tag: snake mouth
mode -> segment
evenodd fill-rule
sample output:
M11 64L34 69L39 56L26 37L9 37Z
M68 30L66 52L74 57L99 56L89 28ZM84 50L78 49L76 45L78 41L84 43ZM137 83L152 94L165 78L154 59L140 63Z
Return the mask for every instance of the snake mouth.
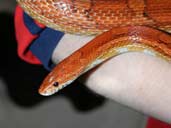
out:
M39 94L43 95L44 96L48 96L52 95L58 91L59 90L58 87L50 86L46 88L45 89L42 85L39 89Z

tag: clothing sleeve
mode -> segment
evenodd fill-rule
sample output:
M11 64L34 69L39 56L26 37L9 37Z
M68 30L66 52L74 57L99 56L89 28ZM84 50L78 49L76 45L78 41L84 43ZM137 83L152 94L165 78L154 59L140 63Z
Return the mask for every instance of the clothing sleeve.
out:
M17 49L19 57L25 61L32 64L43 64L43 65L47 70L51 70L53 67L54 66L51 60L51 57L54 49L57 45L61 38L63 37L64 33L62 32L51 29L41 24L34 20L30 17L18 6L16 7L15 16L15 24L16 38L18 45L18 49Z
M149 118L148 121L146 128L171 128L171 125L165 123L161 121L157 120L153 118Z

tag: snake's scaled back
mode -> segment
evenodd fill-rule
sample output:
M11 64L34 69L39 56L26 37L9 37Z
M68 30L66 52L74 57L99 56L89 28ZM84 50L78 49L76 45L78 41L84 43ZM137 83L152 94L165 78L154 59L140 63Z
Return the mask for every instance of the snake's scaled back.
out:
M21 7L31 16L35 19L49 27L69 33L80 34L98 34L108 30L114 27L122 26L135 25L145 25L158 28L167 31L171 31L171 0L17 0Z

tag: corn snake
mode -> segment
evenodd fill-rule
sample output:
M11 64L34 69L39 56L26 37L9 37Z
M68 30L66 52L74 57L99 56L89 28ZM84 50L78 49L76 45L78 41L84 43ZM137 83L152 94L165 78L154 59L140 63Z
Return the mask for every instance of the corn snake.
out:
M38 92L43 95L51 95L71 83L76 79L82 74L93 68L103 62L114 56L128 52L141 52L158 57L162 58L167 61L171 61L171 35L169 34L171 31L171 1L163 0L17 0L18 2L28 14L40 22L54 29L69 33L77 34L98 35L97 37L78 50L58 64L49 74L45 79L42 84ZM72 68L68 68L67 69L68 65L72 65Z

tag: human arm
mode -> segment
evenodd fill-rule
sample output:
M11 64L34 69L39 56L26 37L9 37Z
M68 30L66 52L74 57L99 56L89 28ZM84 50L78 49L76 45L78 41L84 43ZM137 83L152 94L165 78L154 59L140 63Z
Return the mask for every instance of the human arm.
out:
M171 107L171 82L170 78L171 74L171 69L170 64L158 58L138 53L127 53L129 54L124 54L116 57L105 63L99 67L99 68L85 76L84 81L83 79L85 85L97 93L127 106L151 116L155 117L166 122L171 122ZM82 36L83 37L72 35L66 34L62 39L54 51L52 57L53 63L57 63L93 38L94 37L90 37Z

